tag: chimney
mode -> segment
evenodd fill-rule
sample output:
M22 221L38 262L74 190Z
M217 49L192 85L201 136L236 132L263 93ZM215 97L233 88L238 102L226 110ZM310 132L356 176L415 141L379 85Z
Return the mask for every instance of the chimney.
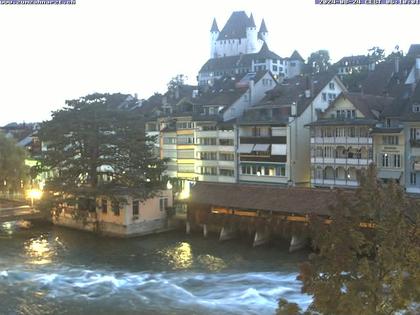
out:
M291 116L296 117L297 115L297 106L296 102L293 102L291 106Z

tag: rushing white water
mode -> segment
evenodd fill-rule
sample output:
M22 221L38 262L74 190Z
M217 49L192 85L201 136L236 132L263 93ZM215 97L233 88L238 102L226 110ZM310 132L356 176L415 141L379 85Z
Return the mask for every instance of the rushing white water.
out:
M300 284L297 280L297 260L300 256L282 258L283 252L271 249L253 249L243 244L221 244L214 240L193 239L184 240L185 236L172 234L169 239L161 235L154 238L131 240L120 240L111 245L117 248L103 246L103 242L108 240L72 231L54 230L54 233L30 234L31 238L0 240L0 314L131 314L274 314L279 297L283 297L306 308L310 302L310 297L300 293Z

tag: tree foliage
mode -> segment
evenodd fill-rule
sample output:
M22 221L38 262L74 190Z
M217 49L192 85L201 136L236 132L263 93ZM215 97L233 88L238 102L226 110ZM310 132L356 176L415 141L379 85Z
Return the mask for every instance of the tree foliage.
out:
M154 195L156 191L162 187L161 176L164 166L162 161L152 155L153 139L145 135L141 116L135 112L121 109L118 106L127 98L121 94L93 94L79 99L67 101L66 107L53 113L51 120L43 123L39 132L40 139L49 146L42 163L45 170L55 173L46 183L46 190L54 192L59 202L61 198L84 198L93 202L98 195L114 197L122 190L128 191L139 199L143 200Z
M326 72L330 68L331 64L330 58L328 50L320 50L315 52L314 52L309 56L307 66L308 64L309 69L308 69L310 73Z
M374 46L367 51L369 51L368 55L370 63L374 63L376 64L385 60L385 50L377 46Z
M318 218L312 218L311 230L313 245L316 250L308 262L301 265L300 278L303 283L302 292L313 295L313 301L307 312L318 314L350 315L355 314L376 315L395 314L410 309L420 302L420 206L408 199L399 185L392 182L385 186L377 180L374 167L370 167L367 174L360 177L360 186L352 198L345 193L340 193L335 206L331 208L331 225ZM361 222L373 224L370 228L360 226Z
M18 146L14 139L7 138L4 134L0 133L0 190L4 192L15 192L21 190L21 183L26 181L28 177L28 169L25 165L25 161L26 153L24 149Z

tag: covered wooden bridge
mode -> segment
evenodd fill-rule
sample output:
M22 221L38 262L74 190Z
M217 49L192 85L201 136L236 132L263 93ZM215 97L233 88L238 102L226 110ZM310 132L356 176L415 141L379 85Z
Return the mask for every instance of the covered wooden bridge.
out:
M191 190L191 194L188 206L188 215L187 230L191 224L202 227L204 235L206 235L208 226L215 223L220 227L220 240L230 239L237 235L237 224L229 224L229 219L239 221L254 223L255 229L254 246L267 242L270 238L273 228L268 227L268 222L287 223L296 226L295 222L304 227L309 221L309 216L313 214L320 215L328 221L330 213L329 208L337 203L337 190L288 187L281 187L273 185L236 184L201 182L197 182ZM296 230L291 232L291 241L290 250L295 250L303 246L306 237ZM354 196L354 190L342 192L350 196Z

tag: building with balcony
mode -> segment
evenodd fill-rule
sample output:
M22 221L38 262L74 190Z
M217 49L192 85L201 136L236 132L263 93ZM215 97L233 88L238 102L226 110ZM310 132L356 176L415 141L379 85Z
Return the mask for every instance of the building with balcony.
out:
M371 132L380 119L380 115L384 108L392 103L393 98L387 97L367 95L356 93L341 93L333 103L321 114L319 119L309 125L311 134L310 142L311 152L310 163L311 161L311 182L312 186L347 187L354 187L358 186L357 176L358 172L367 168L369 164L374 163L374 153L373 140Z
M315 120L318 116L338 94L345 89L338 77L331 73L320 73L315 75L305 76L299 76L285 81L267 93L266 97L258 104L248 109L242 117L238 119L237 125L238 133L238 162L239 182L261 182L288 185L296 185L305 186L309 184L310 157L309 142L309 130L304 126Z

